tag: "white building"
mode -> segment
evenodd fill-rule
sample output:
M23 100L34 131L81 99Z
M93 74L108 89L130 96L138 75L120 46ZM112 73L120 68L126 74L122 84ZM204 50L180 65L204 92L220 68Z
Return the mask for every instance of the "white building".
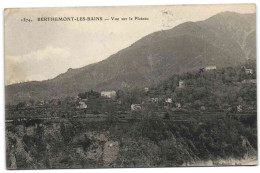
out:
M146 86L144 89L144 92L148 92L149 90L148 86L147 88Z
M154 103L159 101L159 98L151 98L151 101L154 102Z
M172 99L170 98L166 98L165 101L167 103L172 103Z
M246 84L256 84L256 79L246 79L241 82L241 83Z
M134 111L141 110L141 105L139 104L132 104L131 106L131 110Z
M253 69L245 69L245 73L248 74L253 74Z
M177 103L175 104L176 108L180 109L181 108L181 104L179 103Z
M77 109L86 109L87 107L86 103L84 102L79 102L79 106L77 106Z
M237 107L237 112L242 112L242 107L243 106L239 105Z
M184 88L185 86L185 82L182 80L180 80L179 83L179 88Z
M218 68L215 66L206 66L205 69L205 71L216 70Z
M112 91L102 91L101 94L102 97L110 98L114 98L116 95L116 91L110 90Z

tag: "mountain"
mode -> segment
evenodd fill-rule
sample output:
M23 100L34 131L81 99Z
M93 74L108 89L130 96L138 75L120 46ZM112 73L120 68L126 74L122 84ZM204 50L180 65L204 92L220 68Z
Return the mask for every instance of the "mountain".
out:
M128 47L112 55L103 61L77 69L70 69L65 73L59 75L53 79L39 82L31 82L9 85L5 87L6 91L6 103L16 103L22 100L36 99L34 100L57 98L69 96L74 96L81 92L91 89L99 91L104 90L115 90L125 88L142 87L152 85L168 78L173 74L191 71L197 71L202 67L209 65L216 65L217 67L236 66L245 62L249 59L256 60L256 14L242 14L231 12L224 12L213 16L203 21L195 22L186 22L168 30L159 31L145 36Z

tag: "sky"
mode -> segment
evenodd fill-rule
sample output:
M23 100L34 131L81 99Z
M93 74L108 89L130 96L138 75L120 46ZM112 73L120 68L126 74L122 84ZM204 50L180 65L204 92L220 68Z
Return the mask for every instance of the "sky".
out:
M255 5L251 4L244 4L242 5L189 5L167 6L142 6L120 7L85 7L63 8L35 8L9 9L5 10L5 32L5 85L28 81L38 81L50 79L60 74L65 72L70 68L77 68L103 60L122 49L127 47L144 36L157 31L170 29L179 24L189 21L197 21L204 20L218 13L226 11L231 11L241 13L255 13ZM97 17L108 18L111 20L99 21L90 21L80 22L76 21L70 22L66 21L38 22L36 18L43 17ZM130 17L134 19L136 17L149 18L149 20L125 20L113 21L110 17L126 18ZM33 20L31 22L21 22L24 18Z

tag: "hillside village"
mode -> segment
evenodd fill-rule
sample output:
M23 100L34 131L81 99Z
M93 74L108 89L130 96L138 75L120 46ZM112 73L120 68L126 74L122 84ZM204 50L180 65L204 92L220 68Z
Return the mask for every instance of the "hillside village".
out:
M31 100L28 102L22 102L12 106L7 106L10 110L23 111L46 108L63 109L77 112L77 111L95 115L100 114L108 115L108 113L117 115L124 114L131 116L134 112L152 109L161 116L162 113L166 115L182 110L182 111L191 112L195 110L202 112L212 112L219 110L230 112L244 112L252 110L256 110L256 104L255 95L250 96L253 98L248 99L249 95L238 96L238 95L234 96L233 100L229 101L230 94L236 89L238 90L236 94L241 94L240 90L254 89L256 84L255 71L250 64L239 68L225 68L219 69L215 66L207 66L199 70L195 73L187 73L183 75L173 75L170 79L159 85L154 87L146 87L142 89L135 89L131 91L123 90L110 90L98 92L93 90L90 90L84 93L80 93L76 96L50 100L45 100L37 101ZM221 89L221 84L231 89L230 91L217 91ZM222 96L217 96L218 92L222 92ZM6 118L13 117L12 115L7 114ZM71 116L76 116L71 113Z

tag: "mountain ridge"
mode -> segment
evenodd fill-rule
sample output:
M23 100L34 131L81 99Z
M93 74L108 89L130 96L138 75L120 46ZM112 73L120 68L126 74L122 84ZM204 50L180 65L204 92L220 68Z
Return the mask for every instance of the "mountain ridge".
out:
M17 102L21 100L36 99L45 99L71 96L89 89L94 89L100 91L106 89L115 89L142 87L158 83L158 81L166 79L170 76L177 73L181 73L197 69L203 66L210 65L216 65L220 67L232 66L246 62L247 59L255 59L256 55L255 40L256 40L255 27L255 13L249 14L242 14L231 12L224 12L215 15L203 21L193 22L185 22L171 29L155 32L143 37L128 47L117 52L106 59L99 62L76 69L72 69L49 80L38 82L30 82L10 85L6 86L7 103L12 102Z

